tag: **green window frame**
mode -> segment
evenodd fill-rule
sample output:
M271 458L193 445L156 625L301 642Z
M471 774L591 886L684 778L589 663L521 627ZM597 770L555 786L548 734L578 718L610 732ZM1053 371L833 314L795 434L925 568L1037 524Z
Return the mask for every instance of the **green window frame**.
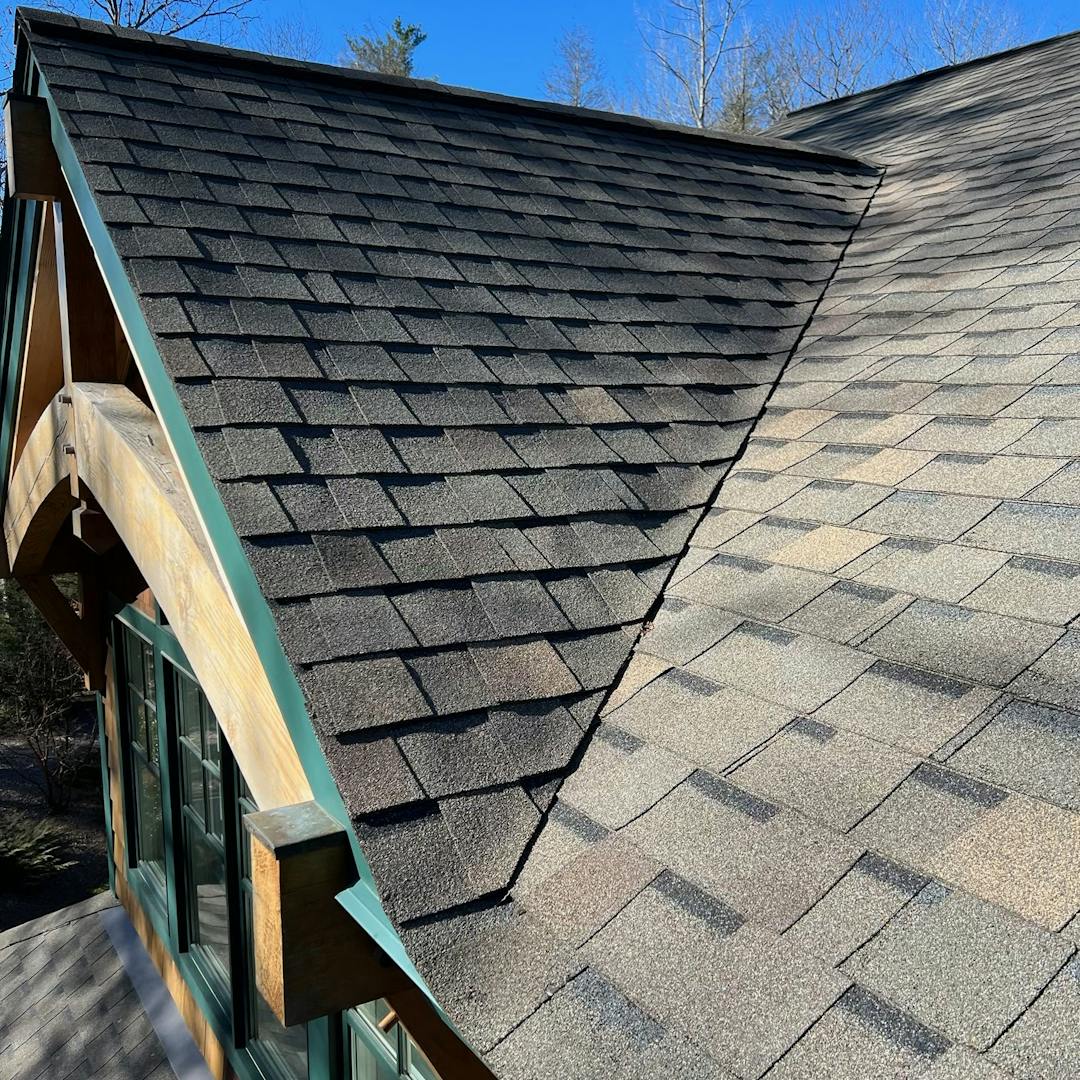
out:
M402 1077L411 1080L441 1080L434 1068L398 1019L390 1003L383 999L377 999L343 1013L343 1028L347 1052L348 1080L397 1080Z
M234 940L243 930L237 926L238 887L230 870L237 865L236 836L225 807L234 805L236 769L212 712L194 678L174 663L166 661L165 670L171 704L170 727L175 727L178 750L178 793L179 849L185 902L179 906L183 921L181 937L208 987L226 1011L232 1009L232 972L236 970Z
M167 797L161 761L161 711L158 693L159 675L156 653L151 642L128 626L122 625L116 637L117 685L125 771L124 782L127 859L129 868L151 902L161 910L166 907L169 885L165 806Z
M162 613L152 620L139 610L114 604L113 653L121 749L120 760L130 884L228 1055L233 1068L243 1080L326 1080L342 1076L337 1016L292 1029L282 1028L255 985L251 876L243 816L257 808L212 711ZM148 771L159 799L149 801L144 791Z

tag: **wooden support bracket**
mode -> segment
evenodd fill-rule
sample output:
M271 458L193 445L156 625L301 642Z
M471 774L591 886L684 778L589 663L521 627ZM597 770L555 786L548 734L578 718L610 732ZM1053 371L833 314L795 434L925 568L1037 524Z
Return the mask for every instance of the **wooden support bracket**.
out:
M94 617L98 610L97 597L82 593L81 617L51 578L43 573L21 577L17 579L36 608L85 672L88 690L103 690L105 683L105 656L103 631L99 621Z
M7 160L7 193L14 198L40 201L59 198L63 187L62 174L52 141L50 118L47 104L44 99L9 93L5 102L4 113Z
M410 980L336 900L336 894L356 881L354 862L345 830L313 801L248 814L243 821L250 835L256 980L260 992L280 1021L288 1027L403 990Z

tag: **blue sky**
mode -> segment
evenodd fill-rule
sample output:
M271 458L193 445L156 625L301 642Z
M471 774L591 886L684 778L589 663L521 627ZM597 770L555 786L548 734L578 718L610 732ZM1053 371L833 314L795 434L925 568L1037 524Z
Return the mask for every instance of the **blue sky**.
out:
M635 81L642 64L637 15L662 4L662 0L525 0L376 0L346 7L331 0L307 0L298 8L295 0L253 0L252 9L273 17L295 18L299 9L320 34L325 61L337 61L345 31L362 31L367 23L382 28L396 16L420 24L429 36L417 55L417 75L435 75L443 82L528 97L543 97L544 75L553 61L555 40L563 29L579 23L589 29L615 88ZM1020 14L1022 40L1033 40L1080 27L1080 7L1075 0L1041 0L1037 3L1002 5ZM756 0L754 6L758 19L771 10L808 10L827 0ZM898 1L898 12L916 18L923 5Z

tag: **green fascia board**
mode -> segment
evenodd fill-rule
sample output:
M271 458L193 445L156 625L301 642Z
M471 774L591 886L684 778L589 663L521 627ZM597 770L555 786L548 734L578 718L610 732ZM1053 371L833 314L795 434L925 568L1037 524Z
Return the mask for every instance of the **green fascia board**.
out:
M0 409L0 463L3 467L3 476L0 480L0 514L6 504L8 481L8 463L10 459L18 402L19 370L25 342L34 267L35 237L39 217L35 204L23 201L8 200L0 240L0 258L5 272L3 340L3 385Z
M346 907L391 958L437 1006L430 991L409 958L394 927L379 904L372 874L313 729L298 681L280 643L272 615L206 465L128 277L113 244L44 77L38 91L49 107L52 140L59 162L158 417L170 441L179 466L204 523L213 550L256 649L316 800L345 828L361 878L350 892L362 892L366 902Z

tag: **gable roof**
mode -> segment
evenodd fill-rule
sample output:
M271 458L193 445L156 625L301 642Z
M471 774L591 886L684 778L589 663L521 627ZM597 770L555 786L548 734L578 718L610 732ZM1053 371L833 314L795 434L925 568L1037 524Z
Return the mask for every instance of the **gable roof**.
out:
M429 916L505 887L686 539L747 431L866 201L877 174L849 159L761 140L742 143L469 97L389 80L316 72L25 13L32 49L123 262L308 698L310 712L391 916Z

